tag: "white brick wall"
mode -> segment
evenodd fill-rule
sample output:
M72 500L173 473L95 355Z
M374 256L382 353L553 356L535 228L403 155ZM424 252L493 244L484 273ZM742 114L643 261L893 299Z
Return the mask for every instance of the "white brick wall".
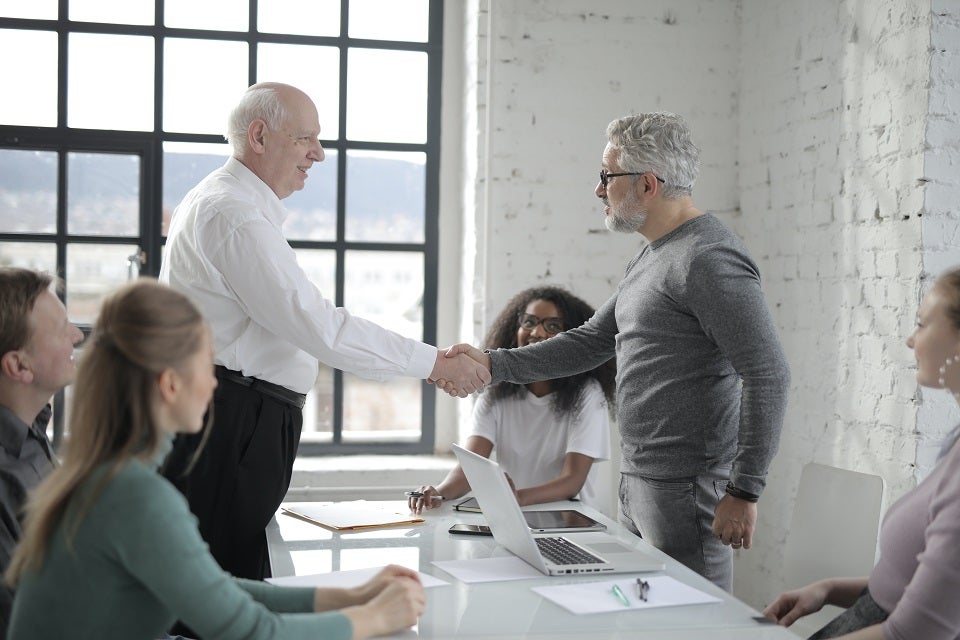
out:
M593 193L607 121L626 113L663 109L679 112L689 120L702 151L703 167L694 196L698 205L716 212L743 237L761 267L767 295L793 369L793 385L783 441L762 500L756 546L737 557L735 593L759 607L782 587L782 556L801 467L810 460L883 475L888 484L888 502L910 488L931 467L936 441L958 413L951 400L916 388L912 355L903 342L912 329L922 285L947 266L960 263L958 220L960 144L957 133L960 24L958 0L810 0L801 4L784 0L649 0L471 0L467 22L467 116L478 128L465 163L465 281L473 288L473 301L467 295L465 333L476 339L507 298L521 288L542 282L565 284L596 306L607 299L642 239L607 233Z

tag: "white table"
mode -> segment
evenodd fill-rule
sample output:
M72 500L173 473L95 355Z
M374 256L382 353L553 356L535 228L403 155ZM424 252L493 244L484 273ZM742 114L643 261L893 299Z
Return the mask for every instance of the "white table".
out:
M759 613L630 533L622 525L579 503L563 502L524 508L575 508L607 524L608 532L627 544L664 558L666 574L722 599L719 603L576 616L532 591L532 587L558 583L559 578L546 577L528 580L465 584L430 563L435 560L479 558L509 554L490 537L451 535L446 530L455 522L483 524L483 515L453 511L451 502L424 514L426 522L408 526L373 529L355 533L331 531L278 512L266 530L273 576L303 575L382 566L393 562L440 578L451 584L428 589L428 605L417 627L396 637L446 638L463 637L508 638L600 638L654 640L796 640L796 636L781 627L761 624L752 619ZM561 578L565 581L587 581L610 580L611 575ZM405 501L386 502L392 509L405 508Z

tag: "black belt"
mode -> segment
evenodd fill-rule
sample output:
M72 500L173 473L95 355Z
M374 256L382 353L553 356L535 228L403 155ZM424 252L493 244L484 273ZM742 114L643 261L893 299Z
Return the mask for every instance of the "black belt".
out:
M260 393L300 409L304 407L306 399L306 395L292 391L282 386L255 378L246 376L217 364L216 371L218 377L252 389Z

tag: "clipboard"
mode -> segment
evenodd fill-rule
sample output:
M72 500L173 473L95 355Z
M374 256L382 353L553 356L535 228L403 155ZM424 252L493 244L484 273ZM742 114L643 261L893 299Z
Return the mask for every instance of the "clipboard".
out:
M379 527L384 527L422 523L424 519L409 513L405 513L375 506L363 500L313 505L299 505L295 508L281 507L281 511L287 515L335 531L356 531Z

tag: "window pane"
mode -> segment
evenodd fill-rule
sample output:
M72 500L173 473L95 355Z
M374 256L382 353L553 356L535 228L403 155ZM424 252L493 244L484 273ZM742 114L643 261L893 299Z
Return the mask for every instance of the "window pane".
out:
M259 32L322 36L338 36L340 31L340 0L273 0L266 2L262 1L258 3L258 28Z
M26 150L0 149L0 233L56 233L57 180L57 154L53 152Z
M58 18L58 0L31 0L27 2L23 0L0 0L0 17L20 18L29 19L41 19L54 20Z
M345 256L345 305L353 314L365 318L408 337L422 340L423 254L417 253L350 251ZM385 435L392 440L419 440L420 434L421 381L403 377L386 383L371 381L344 373L344 440L356 441L373 439L382 440ZM377 398L377 402L370 402L371 397Z
M102 298L127 281L136 277L136 272L131 273L129 257L138 255L139 249L136 245L106 245L70 243L67 248L66 280L67 284L67 310L71 321L75 323L91 324L97 316Z
M289 213L283 227L284 233L288 239L321 241L326 240L334 240L336 236L337 160L337 151L326 151L326 160L312 168L305 188L295 192L282 202Z
M224 164L232 152L228 144L221 145L165 142L164 147L162 210L162 235L166 236L173 211L189 190L196 186L204 177Z
M425 181L425 153L414 153L371 151L348 151L346 170L346 239L350 241L405 242L419 243L424 241Z
M361 251L348 251L345 256L345 305L353 314L369 320L409 338L422 340L423 331L422 314L422 303L424 280L424 269L423 254L418 252Z
M56 32L0 29L0 60L17 62L0 64L0 87L17 87L16 98L0 100L0 124L13 125L53 127L57 125L57 71L58 51L57 36Z
M200 2L193 0L165 0L164 7L164 24L169 27L218 30L225 31L248 31L249 4L247 0L204 0Z
M357 38L427 42L429 33L429 9L428 0L350 0L349 37Z
M140 186L140 157L135 155L96 153L69 153L67 163L67 230L72 234L121 236L137 236L139 231Z
M69 0L69 19L75 21L98 22L104 23L150 25L154 24L155 8L155 0L124 0L120 2L105 2L101 0Z
M257 77L258 81L273 81L287 83L302 90L309 95L317 107L321 129L320 137L324 139L337 139L339 122L339 50L334 47L321 47L305 45L271 44L259 44L258 49L258 60Z
M417 143L426 143L427 107L427 55L423 52L394 51L352 48L348 52L347 127L347 137L352 140Z
M248 61L248 49L246 43L236 42L167 38L164 47L164 69L163 130L173 132L225 134L228 115L248 85L247 65ZM216 61L216 73L199 73L197 67L198 61Z
M145 131L154 129L154 41L152 37L73 33L69 37L68 96L68 126L78 128Z
M52 274L56 272L56 246L51 243L33 243L0 241L0 266L12 266L45 271Z
M422 385L420 381L410 378L400 378L385 382L377 382L344 373L344 405L343 442L396 441L419 441L421 432L421 415Z
M321 363L318 379L314 387L308 394L306 403L304 407L303 436L306 441L315 442L332 442L333 422L333 370ZM335 251L298 249L296 251L298 262L309 278L320 290L325 297L331 301L335 299L335 286L336 256Z
M318 378L312 390L308 392L303 411L302 441L314 443L328 443L333 441L333 407L334 403L333 392L334 387L333 378L333 369L321 363Z

